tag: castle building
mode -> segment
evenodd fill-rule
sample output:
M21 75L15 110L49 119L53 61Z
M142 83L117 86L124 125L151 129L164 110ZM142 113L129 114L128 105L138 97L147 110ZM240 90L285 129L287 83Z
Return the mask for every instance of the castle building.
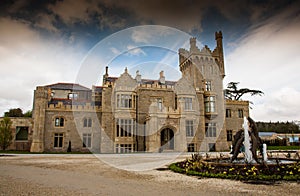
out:
M129 75L127 67L119 77L111 77L107 66L103 79L103 86L94 86L90 89L79 84L61 83L37 87L34 93L33 116L33 131L30 152L89 151L103 153L153 152L164 152L225 151L229 150L233 136L242 126L244 116L249 116L249 105L248 101L225 100L223 92L223 80L225 76L224 58L221 32L216 32L215 36L216 42L216 48L212 51L206 46L201 49L197 47L195 38L190 38L190 50L179 49L179 68L183 76L177 81L167 81L162 70L156 80L143 79L138 70L135 76Z

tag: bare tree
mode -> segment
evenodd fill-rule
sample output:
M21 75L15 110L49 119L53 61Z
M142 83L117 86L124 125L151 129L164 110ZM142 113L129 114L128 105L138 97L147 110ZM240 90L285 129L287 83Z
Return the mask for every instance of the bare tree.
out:
M250 94L252 96L256 95L260 95L260 96L264 94L262 91L258 90L256 90L245 88L238 89L237 84L238 86L239 82L230 82L229 84L228 82L227 88L224 90L225 98L232 100L240 100L241 97L246 94Z

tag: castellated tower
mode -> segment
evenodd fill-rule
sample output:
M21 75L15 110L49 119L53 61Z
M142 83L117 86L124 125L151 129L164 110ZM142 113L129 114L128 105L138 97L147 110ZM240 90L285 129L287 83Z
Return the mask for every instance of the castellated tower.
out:
M46 110L48 102L48 88L46 87L37 87L35 91L34 92L33 114L34 123L32 143L31 147L30 152L43 152L44 150L44 140L45 122L45 118Z
M220 31L215 33L215 38L217 45L216 49L213 51L213 55L216 59L218 63L220 70L221 73L223 77L225 76L224 61L223 45L222 40L223 39L222 32Z
M223 79L225 75L222 38L222 31L215 33L216 47L213 51L206 45L200 49L197 47L196 38L190 38L190 50L182 49L184 48L179 49L179 67L183 78L187 79L196 91L196 95L200 110L199 124L196 136L198 140L199 150L203 151L212 150L212 149L217 150L229 148L226 140L226 128L224 116L224 110Z

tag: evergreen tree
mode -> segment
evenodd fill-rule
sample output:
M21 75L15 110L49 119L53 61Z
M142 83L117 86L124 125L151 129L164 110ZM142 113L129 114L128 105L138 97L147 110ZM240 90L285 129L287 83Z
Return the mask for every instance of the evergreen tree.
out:
M13 138L11 128L12 122L8 117L4 117L0 122L0 145L2 148L2 150L4 150L10 145Z
M18 108L15 108L11 109L7 112L5 112L4 117L23 117L24 116L23 113L22 109Z
M239 83L237 82L230 82L229 84L228 82L227 88L224 90L225 98L232 100L240 100L241 97L246 94L250 94L251 96L256 95L260 95L265 94L261 91L260 90L256 90L245 88L238 89L238 87L237 87Z

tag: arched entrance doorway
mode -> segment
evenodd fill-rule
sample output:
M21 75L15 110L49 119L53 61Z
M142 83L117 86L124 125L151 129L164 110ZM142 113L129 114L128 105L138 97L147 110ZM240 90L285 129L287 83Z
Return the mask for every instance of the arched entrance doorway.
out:
M161 131L161 146L162 150L174 150L174 134L173 130L169 128L166 128Z

